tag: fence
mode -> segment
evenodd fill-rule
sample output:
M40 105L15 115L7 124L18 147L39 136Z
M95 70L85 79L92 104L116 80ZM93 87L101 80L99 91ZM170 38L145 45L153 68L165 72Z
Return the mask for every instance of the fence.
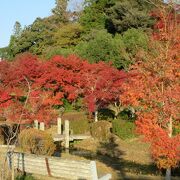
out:
M54 157L39 156L30 154L18 153L8 153L8 159L9 165L10 167L14 166L14 168L24 172L42 175L55 177L59 177L67 179L76 179L98 180L97 174L96 163L95 161L71 160ZM103 180L107 180L110 179L111 175L109 174L99 179Z

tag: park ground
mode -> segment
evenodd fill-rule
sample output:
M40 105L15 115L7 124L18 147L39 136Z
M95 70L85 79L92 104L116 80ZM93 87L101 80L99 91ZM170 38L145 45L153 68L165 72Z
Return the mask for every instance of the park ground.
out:
M117 135L112 135L109 141L101 142L93 138L80 141L75 141L73 144L73 149L76 149L69 153L61 152L61 157L65 158L78 160L82 159L95 160L97 165L97 169L99 177L100 177L108 173L112 173L112 179L117 180L148 180L159 180L164 179L164 174L158 170L154 164L150 155L149 144L143 142L142 137L137 137L125 140L120 139ZM2 166L3 161L5 156L6 150L5 148L0 148L0 167L5 167L6 172L9 173L6 166ZM78 115L70 113L65 114L64 119L74 120L81 117L79 112ZM45 177L37 175L32 175L33 179L42 180L52 180L57 178ZM172 177L172 180L178 180L180 177ZM56 127L53 128L46 131L55 131Z

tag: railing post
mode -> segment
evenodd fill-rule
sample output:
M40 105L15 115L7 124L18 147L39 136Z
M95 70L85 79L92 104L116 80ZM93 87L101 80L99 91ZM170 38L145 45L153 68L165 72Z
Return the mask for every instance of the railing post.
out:
M61 130L61 117L58 117L57 120L57 134L61 134L62 133Z
M69 136L69 120L65 120L65 148L68 149L69 149L69 139L70 141Z
M40 122L40 130L44 131L45 130L45 126L44 122Z
M38 129L38 120L34 120L34 128L37 129Z

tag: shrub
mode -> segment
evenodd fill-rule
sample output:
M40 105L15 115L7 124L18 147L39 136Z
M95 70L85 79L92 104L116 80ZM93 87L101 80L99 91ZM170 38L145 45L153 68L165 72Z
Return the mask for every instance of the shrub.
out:
M119 119L115 120L113 120L112 123L112 132L122 139L123 139L123 140L132 138L136 136L134 132L135 128L135 124L133 122L121 120Z
M54 153L55 149L55 145L51 136L47 133L43 131L35 129L29 128L31 129L26 129L21 132L19 136L19 144L23 151L28 152L33 154L42 155L52 155Z
M78 120L74 120L70 121L70 130L71 130L73 134L86 134L90 132L90 127L89 123L87 119L80 119Z
M91 126L91 133L93 137L101 141L108 141L111 135L111 123L107 121L97 121L99 122L94 122Z

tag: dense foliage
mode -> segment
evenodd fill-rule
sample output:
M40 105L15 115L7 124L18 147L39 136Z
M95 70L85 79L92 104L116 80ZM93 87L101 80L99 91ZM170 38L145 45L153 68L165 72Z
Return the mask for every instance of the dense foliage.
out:
M1 96L0 101L1 111L0 109L1 116L6 118L7 120L28 123L35 119L48 123L57 116L59 107L63 106L65 99L71 103L77 101L79 97L83 98L84 104L90 112L94 112L104 107L107 107L110 103L118 101L118 97L121 92L121 85L127 75L124 71L119 71L111 66L102 62L95 64L90 64L86 61L80 59L75 56L70 56L66 58L59 56L54 56L51 60L42 62L35 57L29 54L25 54L18 57L15 61L11 62L4 61L0 62L0 92Z
M149 16L150 11L153 9L153 4L149 3L148 1L136 0L116 0L114 6L108 9L107 14L108 15L107 22L107 27L109 31L110 32L114 33L118 32L120 33L126 31L130 28L140 28L145 29L151 27L153 23L153 18Z
M82 58L88 59L89 63L103 61L107 62L111 61L115 67L127 70L130 64L134 63L133 56L142 49L147 49L147 39L146 34L152 26L153 22L150 12L154 6L142 1L129 0L118 1L120 0L88 0L84 1L83 11L71 11L67 9L68 0L55 0L55 6L52 10L52 15L45 18L38 18L31 24L23 28L18 21L15 24L13 33L8 46L0 49L0 57L10 60L13 60L16 55L26 52L29 52L35 55L40 55L44 59L48 59L57 54L67 56L74 53Z
M137 119L136 123L138 132L144 135L146 140L151 143L151 151L153 157L160 168L170 169L172 167L176 167L180 160L180 151L179 147L180 143L180 134L173 134L173 129L179 126L180 121L179 116L180 105L179 102L180 97L179 80L179 70L180 66L179 59L179 46L180 48L179 39L179 20L172 11L166 11L166 13L154 13L154 16L158 16L159 20L156 25L157 30L154 33L152 38L151 45L154 49L148 53L146 61L140 61L133 66L131 72L132 76L128 79L124 85L124 92L120 98L124 104L130 104L137 108Z

